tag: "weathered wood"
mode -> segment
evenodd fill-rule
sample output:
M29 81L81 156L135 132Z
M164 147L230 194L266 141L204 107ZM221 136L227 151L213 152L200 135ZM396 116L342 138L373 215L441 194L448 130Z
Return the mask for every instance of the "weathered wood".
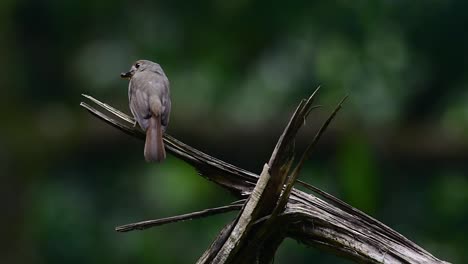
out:
M413 242L380 222L333 196L313 186L303 183L322 198L292 188L284 210L277 210L278 216L260 214L252 219L259 217L247 230L251 230L254 236L261 231L264 235L253 239L263 239L269 235L268 230L262 229L268 221L280 225L276 228L284 230L284 235L308 245L320 248L325 248L338 255L361 262L372 263L447 263L436 258ZM166 134L164 139L168 152L193 166L203 177L228 190L237 197L245 198L250 197L260 176L210 156L183 143ZM130 135L141 139L145 138L143 132L135 126L132 118L113 108L100 102L92 97L86 96L93 102L113 114L118 120L108 116L86 103L80 103L84 108L105 122ZM237 223L238 218L223 229L210 247L213 251L207 251L200 259L201 263L215 263L216 253L221 251L227 240L231 235ZM274 233L271 239L276 241L265 247L274 250L282 240L282 236ZM292 174L283 173L290 170L284 166L280 175L289 175L278 182L286 183ZM271 254L264 256L260 255L253 261L271 261ZM290 164L291 159L287 158L278 164ZM300 111L307 101L303 101L296 111ZM228 259L233 256L219 256L219 259ZM288 152L286 147L281 156ZM227 254L234 251L226 250ZM294 152L289 148L289 154ZM231 258L236 261L241 258Z
M181 215L164 218L153 220L149 220L138 222L116 227L115 230L119 232L126 232L134 230L142 230L153 227L167 224L200 218L228 212L238 210L242 208L242 204L233 204L220 207L207 209L200 211Z
M269 171L269 166L265 163L263 170L257 183L236 222L236 224L222 247L216 252L216 256L208 263L217 263L221 264L228 263L250 263L244 260L252 257L256 252L245 252L242 254L238 254L242 247L241 243L245 243L249 234L249 230L254 224L262 212L263 207L259 204L266 201L264 198L266 194L266 187L271 178ZM206 264L203 262L197 262L200 264Z

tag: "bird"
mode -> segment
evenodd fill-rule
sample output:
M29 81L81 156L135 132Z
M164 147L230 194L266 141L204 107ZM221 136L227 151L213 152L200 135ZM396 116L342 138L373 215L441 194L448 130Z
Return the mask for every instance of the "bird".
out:
M128 93L130 111L141 128L146 134L144 153L145 160L148 162L162 162L166 157L165 149L163 141L163 136L168 126L171 109L170 86L168 78L159 64L148 60L137 60L131 67L129 71L121 74L121 78L129 80Z

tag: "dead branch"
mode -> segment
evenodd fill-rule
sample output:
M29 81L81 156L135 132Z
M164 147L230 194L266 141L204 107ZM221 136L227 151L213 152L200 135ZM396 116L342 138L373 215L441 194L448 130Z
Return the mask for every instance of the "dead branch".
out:
M277 248L285 237L289 237L307 245L324 248L338 255L361 262L370 263L447 263L436 258L413 242L380 222L333 196L309 184L297 181L302 165L309 153L341 106L341 102L309 145L292 171L294 156L294 141L299 130L303 125L307 116L313 108L312 103L318 89L306 100L302 100L277 143L269 162L265 166L260 176L215 158L189 146L166 134L164 140L168 152L191 165L205 178L226 189L236 196L246 200L229 205L184 215L136 223L116 228L120 231L127 231L202 217L231 210L241 209L237 217L223 228L216 239L200 258L197 263L270 263ZM110 113L111 117L82 101L81 106L100 119L129 135L144 140L144 134L139 128L134 126L134 119L121 112L87 95L82 95ZM315 194L306 193L293 188L296 181L310 189Z
M148 220L116 227L115 230L119 232L126 232L134 230L141 230L170 223L180 222L183 221L196 219L223 213L241 209L243 204L233 204L220 207L207 209L201 211L175 216L153 220Z

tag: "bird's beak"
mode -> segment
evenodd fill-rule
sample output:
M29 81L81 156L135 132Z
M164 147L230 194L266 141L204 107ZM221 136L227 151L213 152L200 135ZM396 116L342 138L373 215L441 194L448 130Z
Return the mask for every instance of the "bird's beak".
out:
M121 78L124 79L130 79L132 77L132 73L130 70L129 72L123 73L120 74Z

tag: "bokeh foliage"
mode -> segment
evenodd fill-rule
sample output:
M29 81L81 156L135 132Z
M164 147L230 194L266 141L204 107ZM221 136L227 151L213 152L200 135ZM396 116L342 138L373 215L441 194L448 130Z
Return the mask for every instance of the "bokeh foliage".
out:
M144 58L159 61L172 81L173 108L169 132L181 140L227 161L258 172L266 161L282 128L299 100L321 84L320 104L327 106L311 116L304 137L310 136L332 106L347 92L351 97L329 132L313 154L302 177L379 219L443 259L456 263L468 262L468 206L468 91L467 86L468 2L460 0L401 1L397 0L367 1L193 1L140 2L116 1L1 0L0 5L0 114L1 118L0 159L2 211L2 263L189 263L195 261L233 214L167 226L142 232L119 234L112 230L115 225L187 212L228 203L233 197L200 178L190 167L171 157L161 166L143 163L142 144L95 120L78 106L81 93L88 93L127 112L127 83L119 79L119 73L128 69L133 60ZM287 241L278 253L277 262L347 263L337 257Z

